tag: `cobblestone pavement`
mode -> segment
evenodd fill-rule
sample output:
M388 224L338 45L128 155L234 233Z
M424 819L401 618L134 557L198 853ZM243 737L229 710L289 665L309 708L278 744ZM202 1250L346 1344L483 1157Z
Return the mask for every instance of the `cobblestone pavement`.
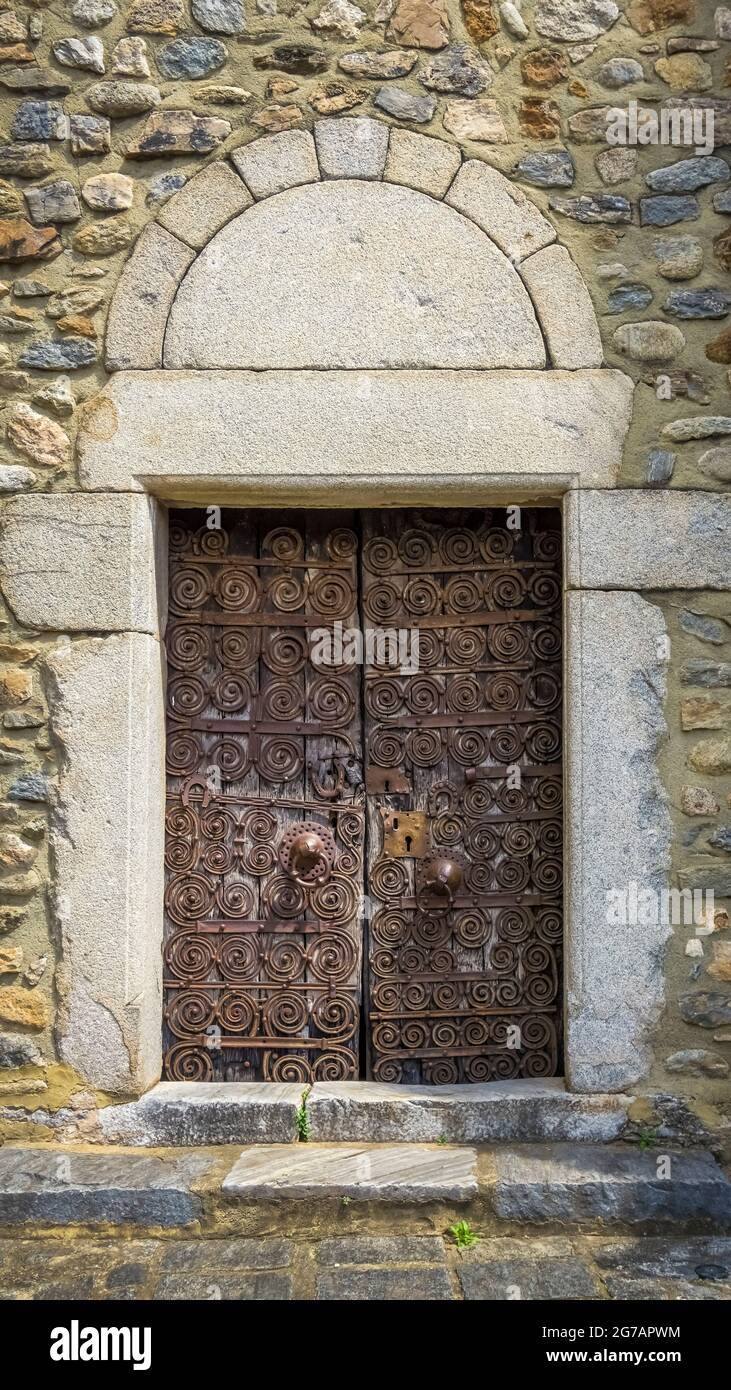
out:
M466 1250L458 1250L449 1236L350 1236L300 1241L277 1237L181 1239L55 1238L0 1240L0 1298L6 1300L217 1300L270 1301L309 1300L631 1300L731 1300L731 1238L697 1237L679 1241L650 1237L488 1237Z

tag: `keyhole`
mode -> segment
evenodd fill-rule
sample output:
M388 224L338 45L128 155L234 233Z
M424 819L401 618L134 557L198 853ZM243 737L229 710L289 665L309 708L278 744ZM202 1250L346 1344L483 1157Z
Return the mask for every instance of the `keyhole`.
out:
M387 779L384 782L384 790L387 794L390 790L390 783Z
M405 835L405 842L406 852L408 855L411 851L412 843L412 835Z

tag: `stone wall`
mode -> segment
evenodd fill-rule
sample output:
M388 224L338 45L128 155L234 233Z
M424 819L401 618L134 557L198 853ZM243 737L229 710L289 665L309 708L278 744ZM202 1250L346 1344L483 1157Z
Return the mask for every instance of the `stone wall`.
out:
M2 427L0 492L77 491L74 445L82 407L106 381L103 350L107 307L131 248L153 218L174 233L164 206L205 164L220 163L262 133L306 129L321 115L374 115L388 125L436 136L450 149L498 168L546 214L583 274L597 312L606 366L621 368L636 381L634 416L618 481L621 487L726 493L731 479L731 419L726 416L731 312L731 191L727 147L731 141L731 9L696 0L586 0L492 4L490 0L320 0L304 6L293 0L59 0L27 6L0 0L0 288ZM723 574L708 577L708 589L649 595L661 607L669 635L667 724L662 761L675 826L674 869L678 886L714 889L719 899L711 936L676 926L670 945L667 1001L650 1086L724 1103L731 1052L731 935L721 899L731 897L731 627ZM0 776L0 1102L54 1107L79 1090L73 1069L56 1064L52 1020L67 987L55 967L59 918L51 920L46 825L64 754L46 720L58 632L24 628L9 593L0 638ZM608 146L605 110L635 102L658 113L687 108L715 115L715 149L696 157L693 148ZM60 575L48 564L49 613ZM645 544L663 546L661 528Z

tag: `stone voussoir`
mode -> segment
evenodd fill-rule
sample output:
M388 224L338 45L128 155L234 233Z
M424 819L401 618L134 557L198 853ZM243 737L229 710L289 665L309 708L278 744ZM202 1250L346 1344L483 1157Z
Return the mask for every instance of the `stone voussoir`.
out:
M200 250L223 225L251 205L253 200L243 181L230 165L222 161L216 161L187 182L160 210L157 221L167 230L195 250Z
M156 368L162 365L164 339L168 317L181 280L195 258L194 250L161 226L153 222L145 228L124 268L110 307L106 335L106 366L109 371Z
M320 170L324 178L339 178L377 180L382 178L386 160L389 137L389 127L381 121L368 117L349 117L345 118L325 118L315 122L314 133Z
M384 176L384 181L404 184L439 199L445 196L461 164L461 155L458 148L441 140L394 127L391 132Z
M310 132L294 130L262 137L232 151L231 158L240 176L255 199L259 200L298 185L319 181L320 172L314 140Z
M520 261L556 240L556 231L526 195L497 170L477 160L469 160L461 166L444 200L479 225L512 261Z
M601 366L603 359L602 341L592 302L584 280L569 253L563 246L552 244L528 257L520 264L520 272L530 294L545 336L552 365L557 368L574 369Z

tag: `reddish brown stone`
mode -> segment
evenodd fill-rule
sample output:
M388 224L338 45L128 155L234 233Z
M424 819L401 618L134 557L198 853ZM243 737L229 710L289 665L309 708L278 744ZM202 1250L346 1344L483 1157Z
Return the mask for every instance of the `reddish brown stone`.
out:
M0 48L0 64L22 64L35 62L35 55L32 49L26 43L20 43L9 46Z
M278 133L303 126L304 117L302 110L294 104L288 105L274 105L261 108L258 112L250 117L251 124L268 133Z
M713 244L714 255L725 271L731 271L731 229L726 229L715 238Z
M573 79L568 85L567 89L570 94L580 99L585 100L590 96L589 91L585 84L577 79Z
M362 103L369 94L367 89L350 86L342 82L334 81L317 87L311 91L308 101L311 107L320 115L332 115L352 108Z
M97 331L92 321L86 316L79 314L67 315L57 320L57 326L62 331L94 339L97 337Z
M23 218L0 218L0 261L13 262L33 259L40 260L51 260L61 253L62 247L55 227L34 227Z
M462 0L462 12L465 26L470 36L476 44L481 44L499 32L500 24L490 0Z
M450 31L448 14L445 0L398 0L388 30L388 37L408 47L417 47L436 50L445 47L449 40Z
M720 333L717 337L707 344L705 351L705 355L707 359L713 362L726 365L731 364L731 328L727 328Z
M521 103L518 114L521 131L532 139L553 139L560 135L560 111L555 102L537 97L526 97Z
M695 0L632 0L626 11L627 20L639 34L645 35L666 29L682 23L691 23L695 20L696 12Z
M545 89L550 88L567 79L570 70L568 58L558 50L547 48L539 48L529 52L521 60L521 74L523 82L528 85Z

